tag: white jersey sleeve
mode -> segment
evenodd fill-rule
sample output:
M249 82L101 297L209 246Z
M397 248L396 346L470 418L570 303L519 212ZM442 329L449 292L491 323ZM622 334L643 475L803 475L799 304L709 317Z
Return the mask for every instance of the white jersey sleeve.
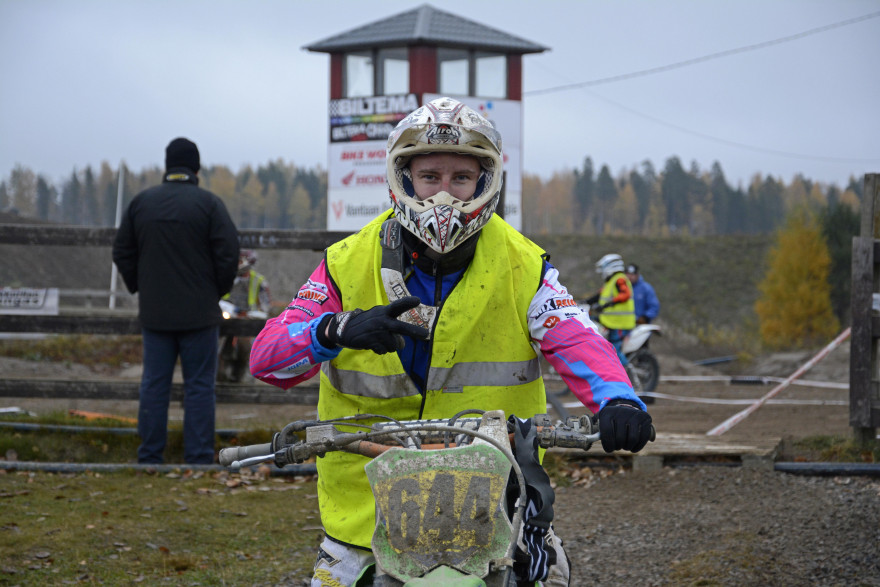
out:
M533 341L541 342L546 332L564 320L573 319L580 321L584 326L598 332L596 325L592 322L587 311L581 308L563 285L559 281L559 271L550 264L536 293L529 308L528 320L530 335Z

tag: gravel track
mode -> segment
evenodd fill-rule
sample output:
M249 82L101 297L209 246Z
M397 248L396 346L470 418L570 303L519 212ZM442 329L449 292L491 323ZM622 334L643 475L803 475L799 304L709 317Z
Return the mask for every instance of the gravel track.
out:
M623 472L607 476L587 469L576 485L557 489L554 525L565 543L573 568L572 585L764 585L797 586L880 585L880 479L864 477L814 477L735 467L701 466L663 469L657 472Z

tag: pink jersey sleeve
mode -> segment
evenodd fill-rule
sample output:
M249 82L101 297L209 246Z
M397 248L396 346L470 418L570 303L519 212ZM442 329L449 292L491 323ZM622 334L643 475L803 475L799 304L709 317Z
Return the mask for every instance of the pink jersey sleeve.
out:
M333 286L323 260L283 312L278 316L269 320L253 342L250 358L250 370L254 377L276 386L288 389L314 376L318 371L321 363L336 357L342 348L328 349L319 344L314 333L324 314L342 311L342 306L338 293Z
M644 405L634 392L628 377L616 354L614 347L600 334L586 311L580 308L564 286L558 282L558 271L550 265L529 309L529 325L531 337L549 363L561 376L564 382L578 399L595 414L611 399L625 399L637 402L645 410Z

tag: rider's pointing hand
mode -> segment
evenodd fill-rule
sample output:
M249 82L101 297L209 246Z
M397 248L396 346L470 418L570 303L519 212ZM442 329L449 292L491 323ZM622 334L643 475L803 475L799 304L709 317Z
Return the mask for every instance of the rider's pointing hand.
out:
M612 400L598 412L598 417L600 436L603 449L607 452L618 450L627 450L633 452L641 450L652 437L652 417L633 402L626 400Z
M403 335L419 339L426 339L429 333L426 329L397 319L400 314L419 305L421 300L415 296L408 296L384 306L377 306L365 311L359 309L335 314L319 326L317 332L318 339L321 344L328 347L340 346L353 349L371 350L378 354L383 354L404 348Z

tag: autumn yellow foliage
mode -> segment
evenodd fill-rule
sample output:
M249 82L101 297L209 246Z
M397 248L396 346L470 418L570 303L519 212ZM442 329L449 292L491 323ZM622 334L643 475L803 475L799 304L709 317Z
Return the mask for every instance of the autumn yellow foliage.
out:
M759 286L760 296L754 306L760 322L760 333L764 344L771 348L806 348L825 342L837 334L840 326L832 310L830 293L831 285L828 281L831 259L816 218L806 209L798 208L789 215L783 228L777 233L776 242L768 253L767 274Z

